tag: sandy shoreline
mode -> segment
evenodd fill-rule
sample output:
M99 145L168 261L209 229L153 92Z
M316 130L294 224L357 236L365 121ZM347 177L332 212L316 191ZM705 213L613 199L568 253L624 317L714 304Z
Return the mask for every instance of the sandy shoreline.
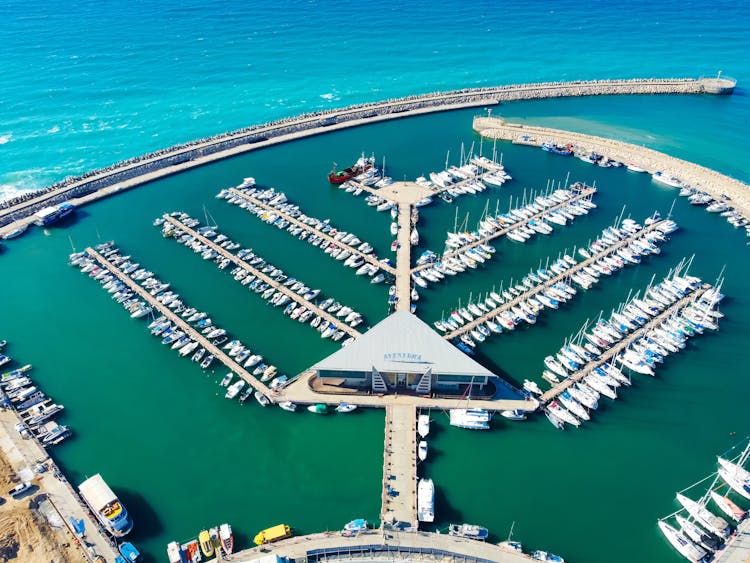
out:
M508 123L501 118L489 117L478 117L474 119L473 129L485 138L507 140L540 147L543 142L550 142L562 145L572 144L575 150L585 152L594 152L622 162L640 167L651 173L659 171L672 176L697 189L708 193L717 200L725 196L731 198L730 204L747 219L750 219L750 186L726 175L705 167L649 148L607 138L556 129Z

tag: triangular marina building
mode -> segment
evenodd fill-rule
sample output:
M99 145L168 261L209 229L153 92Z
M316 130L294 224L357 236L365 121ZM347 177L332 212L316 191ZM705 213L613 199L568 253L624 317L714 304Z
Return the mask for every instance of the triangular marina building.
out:
M315 375L326 388L339 387L377 393L390 393L406 391L427 395L434 394L466 394L471 385L470 396L494 394L499 386L506 396L515 394L515 389L483 366L456 348L416 316L407 311L397 311L383 320L351 343L312 366Z

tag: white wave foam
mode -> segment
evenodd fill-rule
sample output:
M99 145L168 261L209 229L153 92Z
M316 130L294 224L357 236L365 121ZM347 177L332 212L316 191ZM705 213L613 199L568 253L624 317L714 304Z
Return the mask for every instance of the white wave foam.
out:
M47 130L48 135L49 134L53 134L56 133L60 131L60 127L57 125L56 125Z
M12 140L12 133L9 133L4 135L0 135L0 145L6 144Z

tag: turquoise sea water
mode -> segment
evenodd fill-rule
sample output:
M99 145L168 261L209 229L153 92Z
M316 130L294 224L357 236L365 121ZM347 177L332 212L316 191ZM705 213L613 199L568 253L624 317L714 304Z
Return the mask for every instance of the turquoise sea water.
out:
M289 321L216 268L160 235L150 222L163 211L184 210L202 218L204 205L227 233L294 275L363 311L371 325L386 315L385 290L347 273L325 255L212 196L249 175L283 190L306 210L357 233L386 255L389 219L324 181L331 161L348 162L364 151L384 155L393 178L410 178L442 167L447 149L454 155L477 140L471 133L471 110L362 127L249 154L148 185L82 209L67 227L30 232L0 253L0 333L11 342L8 353L35 366L33 376L66 410L63 420L77 435L54 452L73 484L101 471L137 519L133 538L151 561L163 561L167 541L192 537L203 527L229 520L244 547L258 529L284 521L301 533L337 528L358 515L377 522L382 471L382 411L357 412L350 416L316 417L226 402L216 385L224 370L206 375L159 344L94 282L65 264L72 242L77 248L110 238L169 282L190 302L291 374L336 350L307 327ZM4 4L6 95L0 101L0 172L3 184L36 185L175 142L306 110L402 94L478 84L581 78L712 73L718 66L741 80L747 76L747 7L741 4L646 3L581 5L567 1L533 8L520 3L478 5L412 3L398 9L384 3L290 3L283 9L266 4L146 3ZM684 257L696 253L694 273L711 280L727 265L725 319L719 334L703 335L663 365L654 379L640 378L615 404L603 403L592 423L577 431L557 432L542 418L516 425L500 420L488 434L458 431L438 412L428 461L420 470L436 480L438 529L455 520L484 524L501 540L515 521L515 536L530 547L551 549L578 563L680 560L656 529L655 519L674 510L673 492L713 470L713 457L747 432L747 358L741 352L748 339L747 252L744 237L720 219L679 201L674 216L682 226L661 254L606 280L556 313L546 313L535 327L493 338L481 347L480 361L514 383L541 373L543 359L586 319L610 308ZM733 97L627 97L512 103L493 110L510 118L609 135L652 146L750 180L744 146L750 106L741 88ZM604 170L528 148L499 144L514 181L481 197L459 199L458 210L474 220L484 207L544 186L548 178L597 181L599 209L550 237L521 245L502 240L492 265L421 293L419 316L430 323L458 301L535 267L540 260L587 240L619 214L624 203L636 219L671 206L676 192L623 170ZM423 210L420 226L423 247L438 248L457 208L439 203ZM349 26L352 34L331 33L332 26Z
M64 177L169 145L305 111L416 93L475 86L539 81L625 77L713 75L720 69L738 78L742 87L750 78L749 4L722 0L708 4L699 1L631 2L561 0L556 2L431 2L423 0L405 3L356 0L348 2L296 0L286 2L206 0L30 2L10 0L0 5L3 81L0 100L0 194L39 187ZM738 95L726 111L726 122L734 133L748 129L750 103ZM695 150L704 153L714 132L694 128ZM646 139L647 144L661 146L658 139ZM690 120L690 112L678 119Z

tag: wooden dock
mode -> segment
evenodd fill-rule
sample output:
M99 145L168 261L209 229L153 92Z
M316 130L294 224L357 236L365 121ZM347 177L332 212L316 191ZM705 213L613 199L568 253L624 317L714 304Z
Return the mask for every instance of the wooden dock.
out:
M189 337L203 347L220 362L244 380L257 391L259 391L273 400L271 390L221 349L215 345L185 320L159 301L138 283L127 275L92 248L85 248L86 253L114 275L142 298L149 303L151 307L179 327Z
M383 480L382 487L381 528L393 526L398 523L416 530L418 526L417 513L417 482L416 471L417 459L416 424L417 410L414 405L402 404L393 404L386 407L385 426Z
M555 385L540 397L540 401L545 404L553 400L575 382L580 380L587 376L596 368L609 362L630 345L634 341L676 312L681 310L698 298L702 292L711 287L708 283L701 286L676 302L643 326L629 334L624 339L602 354L599 359L588 363L579 371Z
M517 222L480 239L467 244L455 250L447 252L442 255L442 259L446 260L457 256L466 251L491 241L505 235L509 232L534 220L540 220L542 216L561 208L571 203L588 197L596 193L597 189L594 187L586 186L581 193L566 201L546 209L526 219ZM417 272L431 267L435 264L429 263L417 266L412 269L412 273Z
M364 259L367 263L371 264L391 274L395 274L395 268L380 262L378 257L371 254L364 253L357 248L341 242L328 234L289 215L267 204L248 194L234 188L230 188L229 192L249 202L262 208L271 213L275 214L284 219L310 233L322 238L340 249L348 251L352 254L357 255Z
M410 275L411 267L411 244L410 240L411 230L411 212L412 206L407 203L399 203L398 228L397 238L398 244L396 266L396 278L395 282L397 302L395 306L396 310L404 310L409 311L411 303L411 279Z
M558 274L543 283L536 286L516 297L512 300L501 305L480 317L467 323L455 330L445 334L444 338L450 340L468 332L488 320L539 293L553 285L565 279L602 258L611 254L636 239L653 230L658 228L664 221L660 221L648 226L631 236L619 241L614 245L566 270L562 274Z
M203 236L177 219L166 214L162 216L165 221L171 223L181 230L190 235L236 265L244 269L297 303L304 306L349 335L356 338L360 336L359 332L347 324L341 319L325 311L281 283L275 280L211 240Z

